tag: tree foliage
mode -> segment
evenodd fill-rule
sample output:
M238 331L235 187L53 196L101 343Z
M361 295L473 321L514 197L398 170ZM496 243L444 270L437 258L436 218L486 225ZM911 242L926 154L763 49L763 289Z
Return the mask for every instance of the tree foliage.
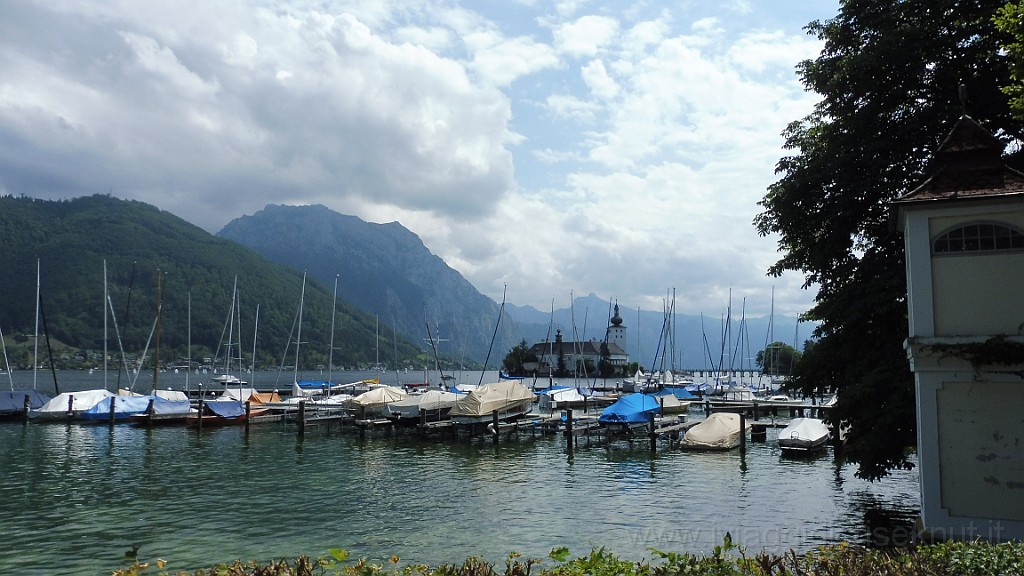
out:
M756 364L761 370L763 374L774 375L790 375L794 367L801 356L801 353L791 346L780 341L776 341L768 345L765 349L758 352L756 358Z
M529 352L530 347L524 338L520 343L513 347L508 353L503 360L503 368L506 373L513 376L526 376L524 364L531 362L537 362L539 358Z
M914 386L903 344L908 332L903 240L894 230L890 203L925 180L935 150L965 110L986 127L1008 139L1019 137L1020 127L1011 117L1006 95L1000 91L1010 78L1001 38L993 22L1000 0L844 1L836 18L808 24L807 31L825 43L819 57L801 63L797 70L806 88L822 96L811 115L790 124L783 133L788 154L777 163L778 181L768 188L754 223L762 235L778 234L781 257L768 271L775 276L789 270L803 272L807 287L817 289L815 304L805 318L818 321L817 344L806 352L795 371L793 384L807 393L838 393L839 403L831 418L850 422L846 457L859 464L858 475L878 480L894 468L910 467L905 450L916 442ZM959 101L961 84L968 101Z

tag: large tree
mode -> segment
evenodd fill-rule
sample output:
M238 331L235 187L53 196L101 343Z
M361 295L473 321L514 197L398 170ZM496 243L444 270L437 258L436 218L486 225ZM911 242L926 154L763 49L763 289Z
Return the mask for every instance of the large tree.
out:
M863 0L842 2L837 17L825 22L812 22L806 29L825 43L818 58L801 63L797 70L806 88L822 96L813 112L785 129L787 155L777 165L778 180L768 190L754 223L762 235L779 234L780 259L768 272L777 275L789 269L805 273L806 287L817 290L815 302L806 319L819 321L818 343L807 351L796 368L793 383L806 393L838 393L839 403L830 418L850 424L845 456L858 465L858 476L874 480L886 476L892 469L911 467L906 451L916 443L914 385L903 344L908 332L903 241L894 229L890 202L913 189L927 177L934 152L953 124L965 111L989 129L1009 139L1019 136L1020 125L1011 118L1006 96L999 89L1008 84L1008 68L992 18L1003 2L996 0L954 1L934 0Z

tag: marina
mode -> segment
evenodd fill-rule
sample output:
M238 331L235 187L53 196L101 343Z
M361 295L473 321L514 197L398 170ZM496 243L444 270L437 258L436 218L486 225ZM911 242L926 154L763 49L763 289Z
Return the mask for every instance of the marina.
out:
M842 540L878 545L909 540L919 501L916 472L903 470L876 484L856 479L853 466L836 463L831 449L811 458L784 458L777 444L778 428L765 426L766 441L750 441L742 451L694 452L678 449L671 439L702 415L694 405L690 421L665 425L653 453L645 433L609 442L598 439L593 415L580 412L569 435L564 426L546 434L552 416L524 418L512 428L501 427L500 442L487 435L460 441L438 441L447 425L437 421L430 436L397 433L375 417L364 434L354 434L338 422L308 420L305 435L296 434L296 425L281 421L206 429L11 422L0 423L0 465L6 474L0 490L0 526L11 554L0 555L0 573L51 574L57 561L63 574L103 574L121 565L124 553L138 544L140 560L168 559L172 569L196 568L224 561L325 554L330 547L348 549L353 556L384 561L394 553L404 562L456 562L474 554L499 563L512 551L543 559L552 547L566 546L576 555L600 546L635 560L652 557L648 548L669 551L708 551L728 533L749 549L801 550Z

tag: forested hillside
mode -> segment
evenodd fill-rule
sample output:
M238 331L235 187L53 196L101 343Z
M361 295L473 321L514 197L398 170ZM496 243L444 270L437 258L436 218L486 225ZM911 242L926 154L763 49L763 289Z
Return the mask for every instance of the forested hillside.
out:
M268 367L294 363L293 336L302 288L302 272L272 263L239 243L214 236L175 216L143 203L98 195L65 201L46 201L20 197L0 196L0 321L14 365L21 366L35 327L36 268L39 263L42 310L50 342L96 351L104 349L104 262L113 315L108 318L108 347L114 353L118 333L126 351L137 354L145 347L157 315L157 276L162 277L160 327L161 359L168 364L186 356L190 331L193 360L213 356L223 341L237 281L237 313L234 318L235 332L241 334L241 349L250 362L255 341L257 366ZM334 364L342 367L368 366L379 356L382 363L421 367L428 358L421 343L394 342L388 318L375 319L339 297L336 306ZM308 369L327 362L334 289L311 277L307 281L304 300L300 368Z

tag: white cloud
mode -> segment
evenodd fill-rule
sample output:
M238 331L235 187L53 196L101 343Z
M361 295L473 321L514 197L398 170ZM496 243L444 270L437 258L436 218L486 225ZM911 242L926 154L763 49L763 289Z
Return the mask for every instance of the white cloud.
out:
M618 297L626 305L658 309L669 286L679 289L679 311L719 310L731 290L766 304L771 284L776 285L776 310L793 314L811 302L798 277L765 278L765 270L776 259L774 238L758 238L751 224L779 156L784 125L810 111L813 101L794 78L794 65L821 49L803 30L808 15L792 16L772 5L744 2L726 4L566 0L553 5L527 0L500 5L420 0L351 0L326 4L310 1L261 3L160 1L133 3L84 0L64 3L9 5L0 29L0 191L44 197L101 192L147 201L214 231L230 220L273 203L317 203L373 221L401 221L482 291L498 299L507 283L514 302L542 307L574 290ZM834 15L835 3L825 3L812 18Z

